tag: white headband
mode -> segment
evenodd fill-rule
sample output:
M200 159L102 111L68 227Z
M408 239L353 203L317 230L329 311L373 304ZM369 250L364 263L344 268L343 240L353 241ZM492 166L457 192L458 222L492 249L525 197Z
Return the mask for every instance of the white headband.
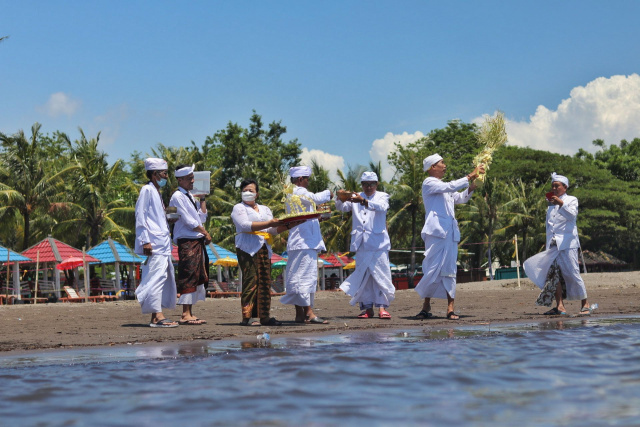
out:
M307 176L311 176L312 172L311 168L307 166L295 166L290 168L289 173L291 178L303 177Z
M148 158L144 160L145 170L149 171L150 170L167 170L168 168L167 162L165 160L158 158Z
M195 168L195 164L190 166L186 166L176 170L175 172L175 176L176 178L183 177L187 176L193 173Z
M440 155L437 153L427 157L423 160L423 169L425 172L429 170L432 166L443 159Z
M376 173L375 172L367 171L368 172L364 172L361 177L361 182L366 181L373 181L378 182L378 178Z
M568 188L569 186L569 181L567 177L560 175L559 175L554 172L551 175L552 182L559 182L563 184Z

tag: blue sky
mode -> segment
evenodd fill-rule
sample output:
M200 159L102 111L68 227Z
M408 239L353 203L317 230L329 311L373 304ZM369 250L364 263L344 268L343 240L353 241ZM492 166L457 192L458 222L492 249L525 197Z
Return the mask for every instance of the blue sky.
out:
M602 137L608 144L640 136L640 57L638 53L640 2L634 1L290 1L0 1L0 36L10 36L0 44L0 131L9 135L40 121L45 132L64 131L75 140L80 126L89 137L101 132L101 148L110 154L110 160L127 159L134 149L146 154L158 143L175 146L198 144L231 121L246 126L254 108L266 122L281 121L287 128L286 140L297 138L305 150L302 158L306 162L313 156L330 168L383 160L395 142L408 143L456 118L469 122L501 109L508 119L509 143L571 154L581 147L593 151L591 140Z

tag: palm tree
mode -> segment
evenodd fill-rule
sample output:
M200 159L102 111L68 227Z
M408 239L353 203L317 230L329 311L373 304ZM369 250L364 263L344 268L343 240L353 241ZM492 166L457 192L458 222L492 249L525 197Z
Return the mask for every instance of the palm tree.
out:
M16 212L22 217L23 225L23 236L22 249L28 248L31 237L31 228L32 216L36 210L41 209L46 211L52 198L59 192L63 183L62 177L76 169L77 165L65 165L57 172L55 166L56 160L46 155L44 137L40 132L41 124L35 123L31 128L31 135L28 140L22 129L15 134L10 136L0 133L0 141L3 147L3 155L0 159L1 169L5 175L3 179L4 183L0 185L0 199L3 203L4 215L10 215Z
M76 166L67 185L68 200L52 204L51 212L61 218L55 228L58 233L66 233L71 232L83 237L87 246L94 246L107 237L113 237L122 242L126 242L131 234L134 227L134 207L127 204L119 193L125 181L125 175L122 169L123 161L119 159L109 167L106 153L98 149L100 133L94 138L88 139L80 128L81 137L72 144L67 137L67 142L71 152L71 162Z
M509 230L522 238L521 252L521 260L527 260L530 246L539 243L544 244L545 238L545 231L544 220L547 204L544 196L545 188L541 186L537 186L533 183L526 184L519 179L514 182L509 183L507 187L508 196L512 201L511 211L508 220Z

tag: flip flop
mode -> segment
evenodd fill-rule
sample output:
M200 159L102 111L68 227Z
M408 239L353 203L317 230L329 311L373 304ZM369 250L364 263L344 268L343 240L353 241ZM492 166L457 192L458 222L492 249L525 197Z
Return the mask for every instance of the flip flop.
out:
M155 322L150 323L149 326L153 328L170 328L179 327L178 323L172 321L166 318L153 323Z
M195 325L195 326L199 325L203 325L207 322L197 318L195 319L186 320L182 321L183 320L178 321L178 324L181 325Z
M261 319L260 323L261 325L266 326L281 326L282 324L282 322L278 321L274 318L273 317L263 322Z
M556 308L552 308L552 309L542 314L545 315L566 315L567 313L563 311L560 311Z
M366 310L362 312L356 317L364 319L367 318L372 318L375 316L367 310Z
M446 318L450 320L459 320L460 318L460 316L456 314L456 313L452 311L452 312L447 313Z
M427 319L433 317L433 314L424 310L421 310L415 317L422 320L425 319Z
M251 321L251 319L246 319L246 321L243 319L240 324L242 326L260 326L260 322L256 321Z
M391 315L385 310L384 310L379 313L379 318L382 319L391 319Z
M590 316L592 310L589 308L585 307L581 309L579 315L584 316Z
M316 316L316 317L313 318L306 321L306 323L319 324L326 324L330 323L328 321Z

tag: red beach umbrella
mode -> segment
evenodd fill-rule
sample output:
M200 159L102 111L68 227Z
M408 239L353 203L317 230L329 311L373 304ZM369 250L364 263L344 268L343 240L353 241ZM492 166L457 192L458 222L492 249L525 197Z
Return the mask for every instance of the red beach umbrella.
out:
M56 268L60 270L66 270L73 269L75 268L83 265L83 259L79 257L73 257L73 256L66 259L60 263L56 265Z

